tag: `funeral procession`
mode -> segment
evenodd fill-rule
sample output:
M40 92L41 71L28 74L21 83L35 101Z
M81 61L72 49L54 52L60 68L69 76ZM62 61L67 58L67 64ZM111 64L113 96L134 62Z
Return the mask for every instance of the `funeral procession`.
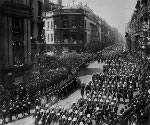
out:
M0 0L0 125L150 125L150 0Z

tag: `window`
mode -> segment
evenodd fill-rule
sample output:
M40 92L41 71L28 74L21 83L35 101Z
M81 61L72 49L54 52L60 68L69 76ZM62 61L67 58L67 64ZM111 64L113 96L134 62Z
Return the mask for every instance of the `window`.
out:
M48 35L48 43L49 41L49 33Z
M54 24L54 28L57 29L57 21L55 19Z
M63 28L67 28L68 26L68 21L63 21Z
M12 28L13 34L18 34L18 35L22 34L23 36L24 28L24 22L23 18L19 17L12 17Z
M51 42L53 42L53 34L51 34Z
M48 30L49 28L49 22L47 22Z
M70 28L76 28L77 21L76 20L76 16L71 16L71 23L72 27Z
M53 22L51 20L51 29L53 29Z

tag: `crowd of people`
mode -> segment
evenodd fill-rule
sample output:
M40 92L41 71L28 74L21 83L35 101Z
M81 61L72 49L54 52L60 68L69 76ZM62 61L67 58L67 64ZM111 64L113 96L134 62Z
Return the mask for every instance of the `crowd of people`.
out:
M47 102L55 103L53 102L58 100L63 98L66 94L66 91L72 90L77 87L76 81L76 77L71 75L69 76L66 69L58 69L58 71L57 72L51 71L46 74L38 75L35 76L25 83L21 83L18 85L14 85L12 84L8 86L0 86L1 94L1 114L5 124L5 120L7 116L8 117L10 122L11 120L12 122L12 116L15 116L16 119L18 119L18 114L22 113L22 117L24 117L26 115L30 115L30 111L32 107L33 108L35 104L40 104L41 102L42 97L46 97ZM53 95L57 95L57 100L53 100L51 99Z
M0 85L0 97L2 117L4 122L7 116L11 122L13 114L18 120L18 114L22 114L23 118L26 114L31 115L30 111L34 103L35 111L34 115L35 119L35 125L94 125L104 124L115 125L123 125L136 123L140 123L146 112L145 108L150 104L150 92L148 91L149 87L150 78L148 69L149 63L146 59L136 58L136 62L129 61L131 60L126 61L126 59L119 56L107 56L101 55L98 61L104 63L103 69L103 73L94 73L92 76L92 80L88 83L81 83L80 89L81 91L81 98L77 102L73 102L72 106L68 109L64 109L63 107L57 108L52 108L51 105L57 100L53 100L53 98L62 99L73 89L78 87L79 82L75 76L71 75L69 71L65 67L57 68L54 70L50 70L47 68L43 70L42 74L37 74L30 79L30 80L20 84L17 86L10 84L6 86ZM73 58L76 56L72 57L72 61L74 61L74 69L76 66L76 61L78 60ZM63 62L70 66L71 62L69 59L69 65L66 58ZM85 58L84 62L92 61L90 60L94 58ZM120 109L120 104L124 104L124 108ZM44 104L41 100L44 98Z
M52 103L52 104L54 103L60 99L64 98L68 94L68 92L72 91L73 89L76 89L79 86L77 85L77 80L75 76L76 75L69 71L68 67L65 67L68 63L67 61L69 61L71 65L71 62L73 62L74 61L74 63L72 63L74 66L73 68L77 68L78 71L80 68L84 68L81 65L77 65L77 64L80 64L81 62L82 61L82 64L84 61L90 61L92 58L90 58L91 56L86 54L85 57L83 58L84 60L81 60L81 56L83 57L84 54L78 55L78 56L72 56L77 54L72 54L69 57L58 61L58 58L54 58L56 61L58 61L58 65L55 66L55 69L54 68L52 70L51 65L48 65L48 62L47 61L51 61L51 59L49 59L49 57L46 58L45 60L45 65L41 65L42 66L42 68L40 68L42 70L42 72L38 72L31 75L30 79L27 80L26 82L20 83L18 85L15 85L13 84L13 81L8 84L0 84L0 115L3 120L3 123L5 123L6 122L6 118L8 118L10 122L12 121L12 117L15 116L16 119L18 119L18 114L22 114L23 117L26 115L30 115L30 111L35 105L40 104L43 97L47 98L45 100L46 100L46 102ZM57 99L53 99L53 97L56 97ZM77 64L74 64L76 62L78 61L78 63ZM67 64L65 65L66 62ZM70 61L68 59L70 59ZM59 61L61 61L61 63Z
M94 73L92 76L92 80L88 83L81 83L81 98L77 102L73 102L72 106L68 109L64 109L63 107L57 108L40 107L39 105L36 106L35 113L35 124L38 125L95 125L103 124L114 125L122 125L140 123L140 119L145 112L144 108L150 104L150 94L148 88L144 88L140 85L146 83L148 79L150 82L150 78L148 73L146 79L141 82L143 76L141 72L141 67L136 64L137 63L132 63L126 62L117 56L115 57L101 58L98 62L105 62L104 69L104 73ZM124 108L120 108L120 104L124 104Z

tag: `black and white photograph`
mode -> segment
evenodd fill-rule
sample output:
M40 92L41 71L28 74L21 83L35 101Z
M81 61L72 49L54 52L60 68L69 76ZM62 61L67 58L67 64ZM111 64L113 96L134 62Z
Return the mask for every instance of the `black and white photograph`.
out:
M150 125L150 0L0 0L0 125Z

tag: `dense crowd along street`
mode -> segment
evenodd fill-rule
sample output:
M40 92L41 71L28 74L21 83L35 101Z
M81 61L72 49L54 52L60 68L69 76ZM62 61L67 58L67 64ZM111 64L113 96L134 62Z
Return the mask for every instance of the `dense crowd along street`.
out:
M20 113L22 114L22 118L26 116L30 115L30 111L35 105L43 103L43 99L45 105L45 102L49 102L50 104L51 105L56 102L65 97L68 93L70 91L77 88L77 81L74 70L70 70L75 67L77 71L81 68L85 67L85 63L89 62L94 57L90 54L81 54L79 55L75 54L71 54L66 56L61 57L61 62L60 66L57 67L57 69L51 69L51 62L48 61L50 57L49 56L45 58L44 68L42 65L42 72L40 73L34 73L29 80L24 83L21 83L17 86L11 86L14 84L7 86L2 86L1 84L2 95L0 99L1 99L1 108L3 121L5 124L5 118L9 118L6 120L10 122L12 121L12 117L15 116L15 120L17 120ZM61 66L61 63L62 64L68 67L66 68ZM58 59L56 63L59 63ZM58 57L54 57L55 59ZM76 62L74 58L76 58Z
M46 57L45 65L42 70L44 71L39 74L34 74L31 78L30 84L26 84L27 87L22 84L19 85L17 90L10 88L13 90L5 90L3 86L1 86L2 92L6 95L2 98L3 102L1 107L3 123L8 122L13 122L12 117L15 116L15 120L18 120L18 115L22 114L22 117L30 116L31 109L35 108L33 116L36 125L59 125L86 124L90 125L95 124L97 125L102 124L120 124L118 125L127 124L139 124L143 122L142 119L146 117L147 113L146 109L149 105L150 101L149 86L150 77L149 76L149 63L147 59L142 57L139 55L132 55L128 52L124 52L124 54L120 55L120 50L123 49L119 47L112 48L117 51L114 53L107 53L107 51L101 51L98 55L94 56L90 54L87 54L87 58L83 61L79 63L81 67L76 67L76 72L73 74L68 76L69 69L72 65L68 68L58 67L56 71L52 70L49 70L50 62L48 61L48 57ZM86 64L90 63L90 61L95 61L95 59L101 64L103 64L103 71L98 71L93 73L90 81L86 81L85 83L77 78L76 73L80 68L86 68ZM68 108L66 109L63 107L53 107L53 104L57 103L60 100L62 100L74 90L79 88L81 97ZM74 56L79 61L80 55L76 56L72 53L69 57L65 56L62 62L67 63L66 65L69 66L69 61L64 61L70 59L70 63L71 65ZM119 106L123 104L123 108L119 109ZM52 81L59 83L61 84L53 84ZM60 78L57 81L56 82L56 78ZM75 64L78 62L74 60ZM28 86L31 87L32 84L32 88L28 88ZM61 82L58 81L61 78ZM136 61L132 59L136 59Z
M0 125L150 125L150 10L150 0L90 0L0 0L0 90Z
M136 64L129 63L122 60L119 60L119 58L116 58L112 59L106 59L105 61L106 65L104 65L104 74L102 73L94 73L92 77L92 81L91 81L87 84L85 84L81 82L81 97L76 104L75 102L71 105L71 109L65 109L61 108L55 109L56 108L46 109L40 109L38 106L36 109L36 114L37 118L36 120L37 124L49 124L70 125L79 124L83 125L85 124L90 125L95 124L97 125L106 123L111 125L114 124L114 125L119 124L132 124L137 123L141 124L140 118L144 116L146 106L148 106L150 102L149 94L148 89L142 88L141 89L140 84L137 77L140 77L136 70L135 71ZM123 102L119 102L121 97L126 108L122 108L118 114L117 110L118 112L118 105ZM134 97L133 98L133 93L138 90L141 93L139 94ZM113 72L105 73L108 69L113 69ZM116 65L117 63L120 68L118 69ZM125 102L128 98L129 102ZM146 81L149 80L148 76ZM131 67L133 68L127 68L129 67L127 66ZM113 63L115 62L116 64ZM125 72L122 71L124 70Z
M3 122L5 122L7 117L11 123L13 114L18 121L18 116L21 112L23 118L26 115L30 115L31 108L35 107L35 111L33 117L35 120L35 125L69 125L76 124L82 125L86 124L90 125L97 124L95 125L104 124L116 124L120 125L133 124L135 123L140 125L143 122L149 122L147 121L142 121L143 118L147 117L148 113L146 109L149 106L150 102L149 86L148 86L150 79L149 74L147 67L149 63L144 57L141 61L140 57L134 57L137 61L136 63L131 59L128 58L128 54L126 54L125 58L120 57L120 53L109 54L104 52L103 53L99 53L98 62L103 64L103 72L96 72L92 74L91 80L85 83L78 79L74 76L69 82L63 82L67 84L61 84L63 88L58 88L56 85L51 88L39 88L38 92L35 96L34 103L30 101L28 90L24 91L24 86L18 86L21 88L18 88L15 101L10 100L7 106L5 99L1 107ZM52 107L53 104L67 96L75 88L79 88L80 90L81 97L68 108L59 107ZM120 110L119 106L123 104L124 105ZM45 78L43 73L41 80ZM141 70L147 70L146 72Z

